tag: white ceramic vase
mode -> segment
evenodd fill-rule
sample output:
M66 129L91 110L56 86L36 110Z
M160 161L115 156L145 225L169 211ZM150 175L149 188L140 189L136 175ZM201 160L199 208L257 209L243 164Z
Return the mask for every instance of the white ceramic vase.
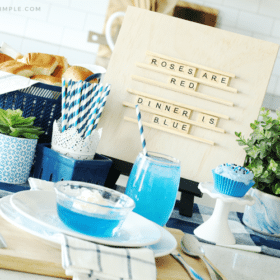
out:
M0 134L0 182L14 184L23 184L27 182L33 162L34 157L37 143L39 141L36 139L30 139L13 137L8 135Z
M256 198L256 202L251 206L246 206L245 209L243 219L244 224L254 230L263 234L280 237L280 197L276 197L276 196L265 193L257 189L250 189L250 195Z

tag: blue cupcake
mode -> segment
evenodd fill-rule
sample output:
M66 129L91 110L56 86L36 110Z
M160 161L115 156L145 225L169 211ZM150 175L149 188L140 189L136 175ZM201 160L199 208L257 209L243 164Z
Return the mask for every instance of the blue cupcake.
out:
M247 192L255 183L253 180L254 174L248 169L244 167L233 164L227 164L229 163L220 165L211 171L213 175L214 181L214 187L217 192L227 195L235 197L243 197Z

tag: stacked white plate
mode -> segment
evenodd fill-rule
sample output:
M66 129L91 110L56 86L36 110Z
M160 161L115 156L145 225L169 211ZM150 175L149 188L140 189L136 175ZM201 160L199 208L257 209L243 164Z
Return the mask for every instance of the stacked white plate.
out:
M177 245L176 239L167 230L139 215L133 212L129 214L117 236L104 238L85 235L73 230L66 226L58 217L56 207L56 196L55 191L35 190L18 192L0 199L0 213L2 217L14 225L38 237L60 244L61 233L69 235L89 241L111 246L126 247L147 247L154 251L155 257L167 255L173 251ZM39 182L37 178L36 182L42 185L44 181ZM49 190L50 182L47 181Z

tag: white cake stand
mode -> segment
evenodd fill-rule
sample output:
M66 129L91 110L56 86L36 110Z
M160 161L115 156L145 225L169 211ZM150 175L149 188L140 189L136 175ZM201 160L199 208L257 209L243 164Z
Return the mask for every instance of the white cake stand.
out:
M234 245L236 242L235 238L231 231L229 227L228 220L228 216L230 209L231 203L237 203L241 205L253 205L256 199L249 195L245 195L244 197L234 197L222 194L217 192L214 188L214 183L199 183L198 187L202 193L206 193L212 198L216 199L216 204L212 216L205 222L199 226L194 230L194 234L198 237L205 240L221 245Z

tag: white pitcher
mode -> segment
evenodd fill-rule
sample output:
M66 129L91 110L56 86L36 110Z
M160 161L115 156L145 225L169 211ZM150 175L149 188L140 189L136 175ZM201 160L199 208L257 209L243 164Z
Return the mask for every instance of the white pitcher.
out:
M112 52L113 50L115 45L112 38L111 33L112 24L116 18L120 17L125 15L125 12L120 12L122 11L114 13L110 16L107 22L106 27L105 33L107 42L108 45L111 50Z

